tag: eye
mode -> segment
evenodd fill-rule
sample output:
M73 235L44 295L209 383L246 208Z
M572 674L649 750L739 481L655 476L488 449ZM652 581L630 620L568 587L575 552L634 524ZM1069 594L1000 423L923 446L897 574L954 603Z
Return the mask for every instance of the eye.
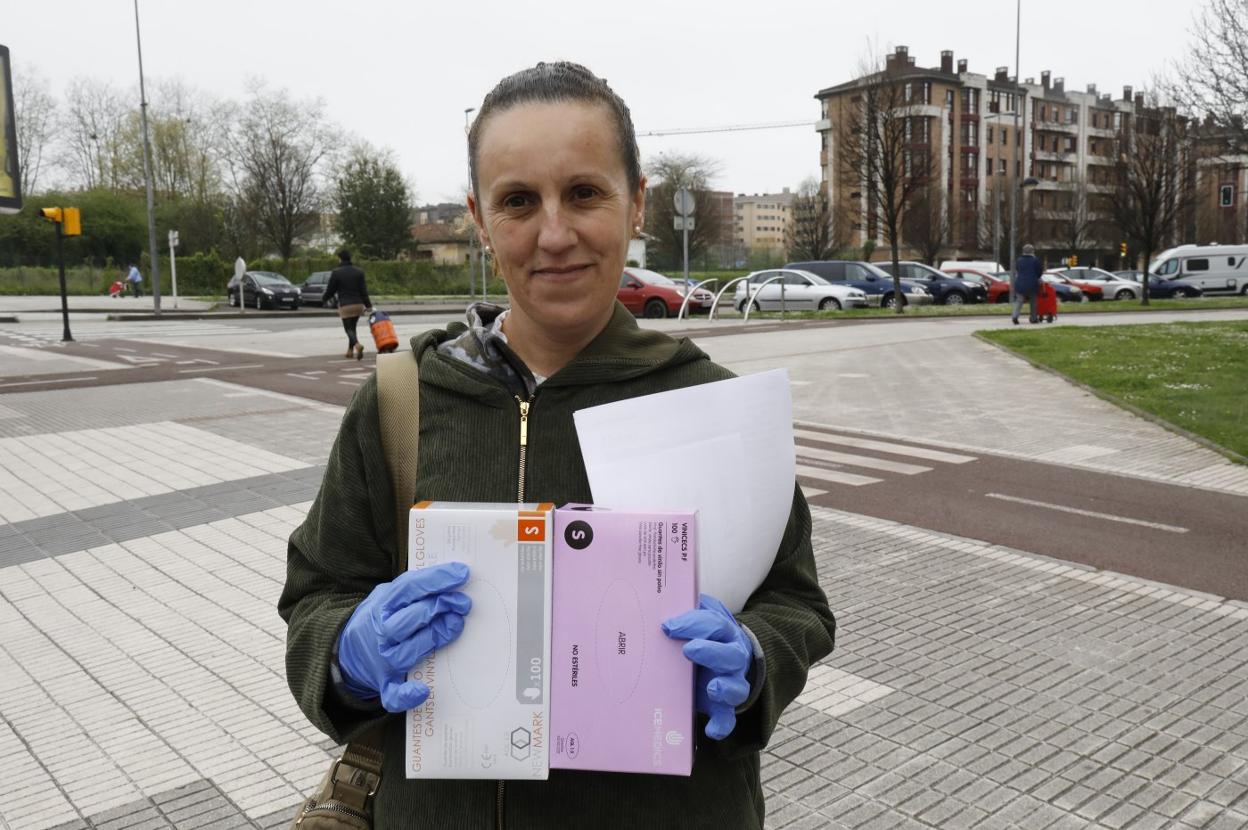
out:
M506 196L502 201L502 205L505 209L512 210L517 210L525 208L531 204L531 198L529 194L523 193L513 193Z
M579 185L573 188L572 193L573 198L578 201L582 201L592 199L599 195L597 188L587 185Z

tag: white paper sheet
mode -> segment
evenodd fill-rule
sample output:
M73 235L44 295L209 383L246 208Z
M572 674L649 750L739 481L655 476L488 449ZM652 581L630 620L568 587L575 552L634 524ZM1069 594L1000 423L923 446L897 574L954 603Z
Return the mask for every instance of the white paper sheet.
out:
M616 509L698 509L699 515L698 589L719 598L731 611L738 612L771 568L791 510L795 478L795 459L790 388L787 370L773 371L646 396L577 411L574 417L595 504Z

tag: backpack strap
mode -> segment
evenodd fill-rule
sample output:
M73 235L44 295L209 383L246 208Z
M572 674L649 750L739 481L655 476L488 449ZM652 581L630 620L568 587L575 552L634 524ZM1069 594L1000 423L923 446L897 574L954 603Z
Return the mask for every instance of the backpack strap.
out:
M409 351L386 354L379 354L377 358L377 387L381 442L394 490L398 555L396 575L407 570L408 522L415 488L419 440L419 379L416 355Z
M379 355L377 359L377 387L380 433L383 452L393 485L398 553L395 576L407 570L408 522L415 488L419 432L419 381L416 355L409 351ZM331 768L313 800L336 802L368 815L371 828L371 799L381 780L385 725L384 721L364 732L347 745L342 756Z

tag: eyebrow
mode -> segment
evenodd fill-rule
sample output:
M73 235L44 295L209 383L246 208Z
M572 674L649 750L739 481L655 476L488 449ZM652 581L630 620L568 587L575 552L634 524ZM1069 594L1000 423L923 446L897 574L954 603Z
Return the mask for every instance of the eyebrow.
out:
M531 190L536 188L530 183L521 179L503 179L491 186L491 191L501 190L508 191L519 189ZM598 182L609 181L609 177L597 172L577 172L567 177L567 181L584 181L588 180Z

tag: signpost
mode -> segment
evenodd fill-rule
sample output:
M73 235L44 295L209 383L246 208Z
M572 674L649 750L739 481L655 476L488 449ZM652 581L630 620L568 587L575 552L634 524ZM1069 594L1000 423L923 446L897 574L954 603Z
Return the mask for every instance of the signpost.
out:
M178 306L177 300L178 296L176 270L176 248L179 243L179 232L171 229L168 232L170 255L170 259L173 301L173 306L176 310Z
M243 288L243 279L246 269L246 263L241 256L236 259L234 266L234 274L237 282L238 294L238 301L240 314L245 314L245 306Z
M676 230L681 230L683 238L683 276L687 287L689 278L689 265L688 246L689 232L694 229L694 219L695 201L692 193L686 188L682 187L675 192L673 199L676 215L674 226Z

